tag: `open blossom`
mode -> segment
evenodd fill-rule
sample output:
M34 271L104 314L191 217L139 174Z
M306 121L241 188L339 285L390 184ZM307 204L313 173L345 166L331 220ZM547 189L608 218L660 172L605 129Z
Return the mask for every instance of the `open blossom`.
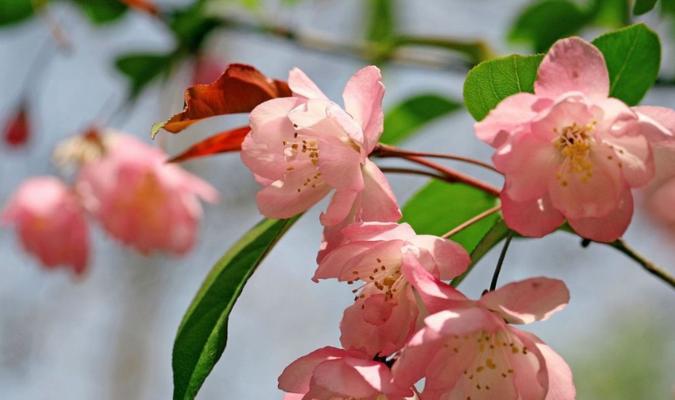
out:
M412 394L408 389L401 389L393 384L390 370L385 364L373 360L365 354L354 351L348 351L331 347L324 347L306 355L293 362L285 369L279 378L279 388L288 393L283 400L346 400L350 399L369 400L400 400Z
M341 324L341 344L348 349L357 349L371 355L386 356L400 349L414 332L419 310L411 287L402 272L405 255L409 254L429 272L442 279L450 279L464 273L471 259L461 246L451 241L430 235L417 235L408 224L370 222L353 224L342 230L342 241L323 258L314 276L314 280L332 278L357 284L361 287L355 290L355 303L346 309Z
M411 259L406 265L404 272L413 285L430 313L424 320L424 325L413 337L402 351L393 369L395 383L406 388L425 377L425 384L422 398L426 400L455 399L487 400L491 399L512 400L574 400L575 392L571 372L564 360L534 335L515 328L510 324L524 324L546 319L569 302L569 292L562 281L545 278L533 278L509 284L494 291L485 293L478 302L467 299L460 292L438 280Z
M167 157L161 150L143 143L129 135L108 133L105 138L105 151L103 156L83 165L78 176L77 187L88 210L95 216L110 235L144 253L163 251L179 254L187 252L193 245L202 210L199 200L213 201L217 200L217 192L207 183L177 166L165 162Z
M542 236L553 231L566 219L579 235L596 241L609 242L621 236L629 224L634 209L631 189L647 185L654 175L652 148L654 143L672 139L673 135L661 122L672 117L673 111L657 107L629 107L617 99L608 97L610 89L608 72L602 53L591 44L579 38L569 38L556 42L540 64L535 85L535 94L520 93L505 99L482 121L475 125L477 136L495 147L494 164L505 176L505 184L501 196L504 218L511 228L526 236Z
M53 177L36 177L24 182L10 200L0 216L0 223L15 225L23 247L30 253L34 255L47 267L67 266L76 274L82 274L86 269L89 253L88 227L84 213L75 194L61 181Z
M290 72L288 83L294 97L272 99L259 105L250 114L251 131L242 145L241 160L250 168L258 182L265 187L257 194L257 204L262 214L274 218L286 218L302 213L334 190L329 207L320 217L324 226L334 226L346 221L397 221L401 215L394 196L384 176L377 166L368 159L383 130L383 116L381 104L384 92L379 69L371 66L359 70L348 82L343 93L344 109L327 98L321 91L303 72L296 68Z

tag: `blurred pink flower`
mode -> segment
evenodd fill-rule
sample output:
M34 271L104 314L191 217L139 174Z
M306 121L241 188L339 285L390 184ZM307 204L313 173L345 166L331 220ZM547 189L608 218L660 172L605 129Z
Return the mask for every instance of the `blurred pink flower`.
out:
M454 399L547 400L571 400L575 398L575 390L570 369L561 357L534 335L514 328L510 324L523 324L547 319L550 315L564 307L569 302L569 292L562 281L544 278L533 278L509 284L494 291L485 293L478 301L469 300L454 288L442 282L416 263L414 257L406 256L410 260L404 264L404 273L415 288L430 315L425 318L423 326L403 349L393 368L394 380L397 385L408 387L425 377L425 386L421 397L426 400Z
M556 42L541 63L535 84L535 94L521 93L506 98L482 121L475 126L477 136L497 149L493 157L496 168L505 174L505 184L501 196L504 217L509 227L526 236L543 236L555 230L566 219L579 235L597 241L610 242L621 236L629 225L634 210L631 189L647 185L654 175L652 144L672 139L673 133L661 123L675 115L672 110L656 107L630 108L618 99L609 98L609 77L603 54L591 44L579 38L569 38Z
M364 354L353 351L348 351L331 347L324 347L302 357L290 364L283 372L279 378L279 388L288 393L283 399L288 400L294 399L315 400L358 399L365 400L400 400L412 394L409 390L396 387L392 383L391 372L385 364L373 360Z
M167 155L158 148L145 144L130 135L110 133L105 136L105 151L102 157L84 164L81 169L77 181L77 187L86 207L100 222L105 230L112 236L143 253L161 251L182 254L190 250L195 241L198 223L202 215L202 209L198 198L211 202L217 201L217 192L207 183L176 165L166 163Z
M0 216L2 224L12 224L16 227L22 244L26 251L36 256L44 266L51 268L59 266L67 266L77 275L84 273L88 264L89 248L88 227L84 213L75 194L61 181L53 177L35 177L24 182L12 197Z
M355 303L346 309L341 324L341 342L344 348L361 350L371 356L377 355L386 356L400 349L414 332L419 311L412 288L401 271L405 254L410 254L427 270L441 279L450 279L464 273L471 259L461 246L449 240L429 235L417 235L408 224L384 223L372 222L353 224L342 230L343 240L321 260L313 280L335 278L349 283L364 282L360 289L353 290L356 294Z
M383 128L383 115L381 106L384 90L379 69L369 66L358 71L347 83L343 95L345 105L344 109L328 99L321 91L303 72L296 68L290 72L288 83L294 97L273 99L261 104L252 111L250 116L251 132L243 142L241 156L243 161L252 171L257 181L265 187L257 195L258 207L263 215L273 218L288 218L305 211L334 190L334 194L327 210L320 216L323 226L335 226L346 221L397 221L401 215L394 196L384 175L367 157L377 143Z

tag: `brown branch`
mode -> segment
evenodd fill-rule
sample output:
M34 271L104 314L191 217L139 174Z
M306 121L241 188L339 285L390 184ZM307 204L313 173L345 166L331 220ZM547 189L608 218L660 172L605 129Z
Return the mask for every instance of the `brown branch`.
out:
M497 212L501 210L501 205L498 205L489 209L475 216L459 225L448 232L441 237L445 238L449 238L472 225Z
M380 143L375 148L371 154L372 155L383 158L388 157L414 156L444 159L462 162L478 166L502 174L495 167L487 163L468 157L461 156L448 153L420 152L406 150L398 147Z

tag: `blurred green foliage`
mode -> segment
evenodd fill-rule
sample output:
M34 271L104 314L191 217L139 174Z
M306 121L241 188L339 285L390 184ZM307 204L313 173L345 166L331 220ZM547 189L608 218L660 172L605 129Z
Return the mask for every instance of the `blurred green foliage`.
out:
M386 113L384 121L385 130L379 142L389 144L399 143L402 141L419 132L422 127L439 118L461 109L461 103L438 94L430 93L426 93L413 96L406 99L393 107Z

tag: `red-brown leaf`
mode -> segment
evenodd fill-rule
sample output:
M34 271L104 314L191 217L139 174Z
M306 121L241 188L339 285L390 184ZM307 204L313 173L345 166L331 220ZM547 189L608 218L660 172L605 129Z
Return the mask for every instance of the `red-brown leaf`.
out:
M250 130L249 126L245 126L218 133L199 142L193 145L185 151L167 161L170 162L180 162L190 159L212 155L221 153L241 150L241 145L244 139Z
M218 115L250 112L254 108L262 102L278 97L287 97L292 95L286 82L270 79L252 66L241 64L231 64L217 80L209 84L201 84L190 87L185 91L184 100L185 106L182 112L173 116L167 122L156 124L152 130L153 136L162 128L173 133L177 133L194 123L202 119Z
M23 103L10 118L5 125L4 134L4 139L6 144L12 147L20 147L25 145L28 141L30 137L30 128L27 108Z

